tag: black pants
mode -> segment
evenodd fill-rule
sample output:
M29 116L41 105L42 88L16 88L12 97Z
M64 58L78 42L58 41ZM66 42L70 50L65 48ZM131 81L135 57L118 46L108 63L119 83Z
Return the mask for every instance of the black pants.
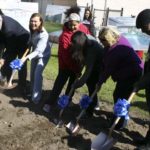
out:
M115 103L116 103L118 99L124 99L128 100L129 97L133 90L134 84L139 80L140 76L140 75L138 76L133 78L125 79L127 80L118 81L116 85L116 87L113 94L114 102ZM124 122L125 117L121 117L120 121L119 122L116 126L116 128L118 128L122 127L122 126ZM112 121L113 122L116 117L114 114Z
M52 105L56 104L56 103L61 92L63 88L67 81L68 81L68 84L66 89L65 94L68 95L71 89L71 86L74 81L75 81L76 77L75 73L69 70L65 70L59 69L59 71L55 81L54 84L52 91L51 91L49 99L46 102L46 104ZM71 97L72 97L74 93L73 93Z
M5 61L4 65L1 70L3 76L7 78L7 80L8 82L10 78L12 73L12 68L10 66L10 62L15 59L16 59L17 55L19 59L20 58L23 56L23 55L26 49L26 47L24 50L20 50L18 53L18 50L14 50L10 49L11 50L6 50L7 55L6 55L4 59L5 59ZM26 83L27 71L27 63L25 62L21 69L18 73L19 77L18 85L21 87L26 87Z
M100 75L100 71L99 70L97 71L92 71L92 73L89 77L86 83L87 87L88 87L89 95L90 97L92 95L96 87L96 85L98 81ZM97 94L96 94L93 99L91 104L90 105L87 110L87 114L88 113L92 115L93 112L95 107L97 104L98 97Z

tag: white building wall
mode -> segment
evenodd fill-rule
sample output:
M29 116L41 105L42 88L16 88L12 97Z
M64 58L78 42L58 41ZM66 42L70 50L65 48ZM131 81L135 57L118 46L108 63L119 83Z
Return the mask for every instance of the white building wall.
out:
M123 16L129 16L134 15L132 16L137 16L138 13L142 10L146 8L150 8L150 0L77 0L77 4L80 6L86 6L87 2L90 6L93 2L93 7L96 9L104 9L105 7L110 9L121 10L122 7L123 9ZM101 23L103 16L103 12L96 12L95 16L96 18L95 17L96 23L97 25L101 24ZM98 19L99 21L97 24ZM106 3L106 7L105 5ZM113 15L115 15L114 13ZM118 13L117 15L119 15Z

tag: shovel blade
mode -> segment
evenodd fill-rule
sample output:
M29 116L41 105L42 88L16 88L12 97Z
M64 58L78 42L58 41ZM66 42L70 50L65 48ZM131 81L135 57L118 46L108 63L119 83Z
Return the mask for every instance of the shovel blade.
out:
M113 147L112 146L116 143L116 140L111 137L109 139L108 135L104 134L106 133L101 132L101 134L100 132L92 142L91 149L94 150L111 150L109 149Z
M80 128L79 124L73 121L69 122L66 126L66 130L69 134L76 135L79 131Z

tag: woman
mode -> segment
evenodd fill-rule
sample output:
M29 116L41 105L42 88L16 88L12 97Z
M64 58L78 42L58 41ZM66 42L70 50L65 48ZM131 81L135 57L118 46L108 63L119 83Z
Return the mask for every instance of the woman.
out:
M92 16L92 13L90 9L88 8L86 8L84 14L83 21L82 22L89 30L92 36L96 37L96 33L94 24Z
M123 98L128 99L133 89L133 85L134 85L136 81L138 81L142 74L143 68L143 63L129 43L127 39L120 34L119 33L119 32L113 29L106 27L107 28L102 28L99 33L99 37L98 37L100 41L104 46L105 53L103 61L104 66L104 70L100 76L98 84L99 88L100 88L105 81L111 76L114 82L116 82L116 86L113 94L114 102L116 102L119 98L121 99ZM122 127L124 120L124 116L116 127L116 129Z
M78 31L78 30L88 34L90 33L88 29L82 24L80 22L80 17L77 12L75 13L74 14L75 8L73 12L69 10L68 9L69 14L66 15L70 17L68 17L66 22L63 27L63 31L59 38L58 58L59 67L58 74L55 81L52 91L51 91L49 99L46 102L43 108L44 111L48 112L50 111L50 107L56 103L59 96L63 88L67 81L68 80L69 80L65 94L68 95L69 92L72 84L78 75L80 71L81 68L72 60L70 51L71 41L71 36L72 36L74 32ZM78 7L77 8L78 10Z
M91 96L94 91L99 78L100 74L102 70L102 65L103 51L104 53L103 48L94 38L89 35L87 35L84 33L80 31L78 31L74 33L71 39L72 44L71 45L71 55L74 61L78 63L78 65L86 67L85 68L85 70L81 77L73 84L74 89L82 87L85 83L87 85L89 93L89 96ZM97 103L97 96L98 95L94 96L92 103L90 105L87 110L87 115L92 117L94 109Z
M32 96L31 100L36 104L39 103L40 100L42 95L42 83L43 79L42 74L44 69L47 64L50 57L50 49L49 40L49 36L47 32L43 26L43 20L40 14L39 13L35 13L33 14L32 15L30 19L29 26L29 27L31 35L30 36L30 43L32 47L32 52L23 59L23 63L24 62L27 60L31 60L31 69L30 73L31 87L31 92Z

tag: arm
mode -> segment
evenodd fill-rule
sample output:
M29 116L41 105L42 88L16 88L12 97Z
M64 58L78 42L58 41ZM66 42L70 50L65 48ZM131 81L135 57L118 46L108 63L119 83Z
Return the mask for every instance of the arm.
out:
M33 52L31 52L28 56L27 54L27 59L31 60L32 59L38 56L44 52L47 46L48 38L49 38L47 33L45 32L43 32L40 36L37 43L36 42L36 46Z

